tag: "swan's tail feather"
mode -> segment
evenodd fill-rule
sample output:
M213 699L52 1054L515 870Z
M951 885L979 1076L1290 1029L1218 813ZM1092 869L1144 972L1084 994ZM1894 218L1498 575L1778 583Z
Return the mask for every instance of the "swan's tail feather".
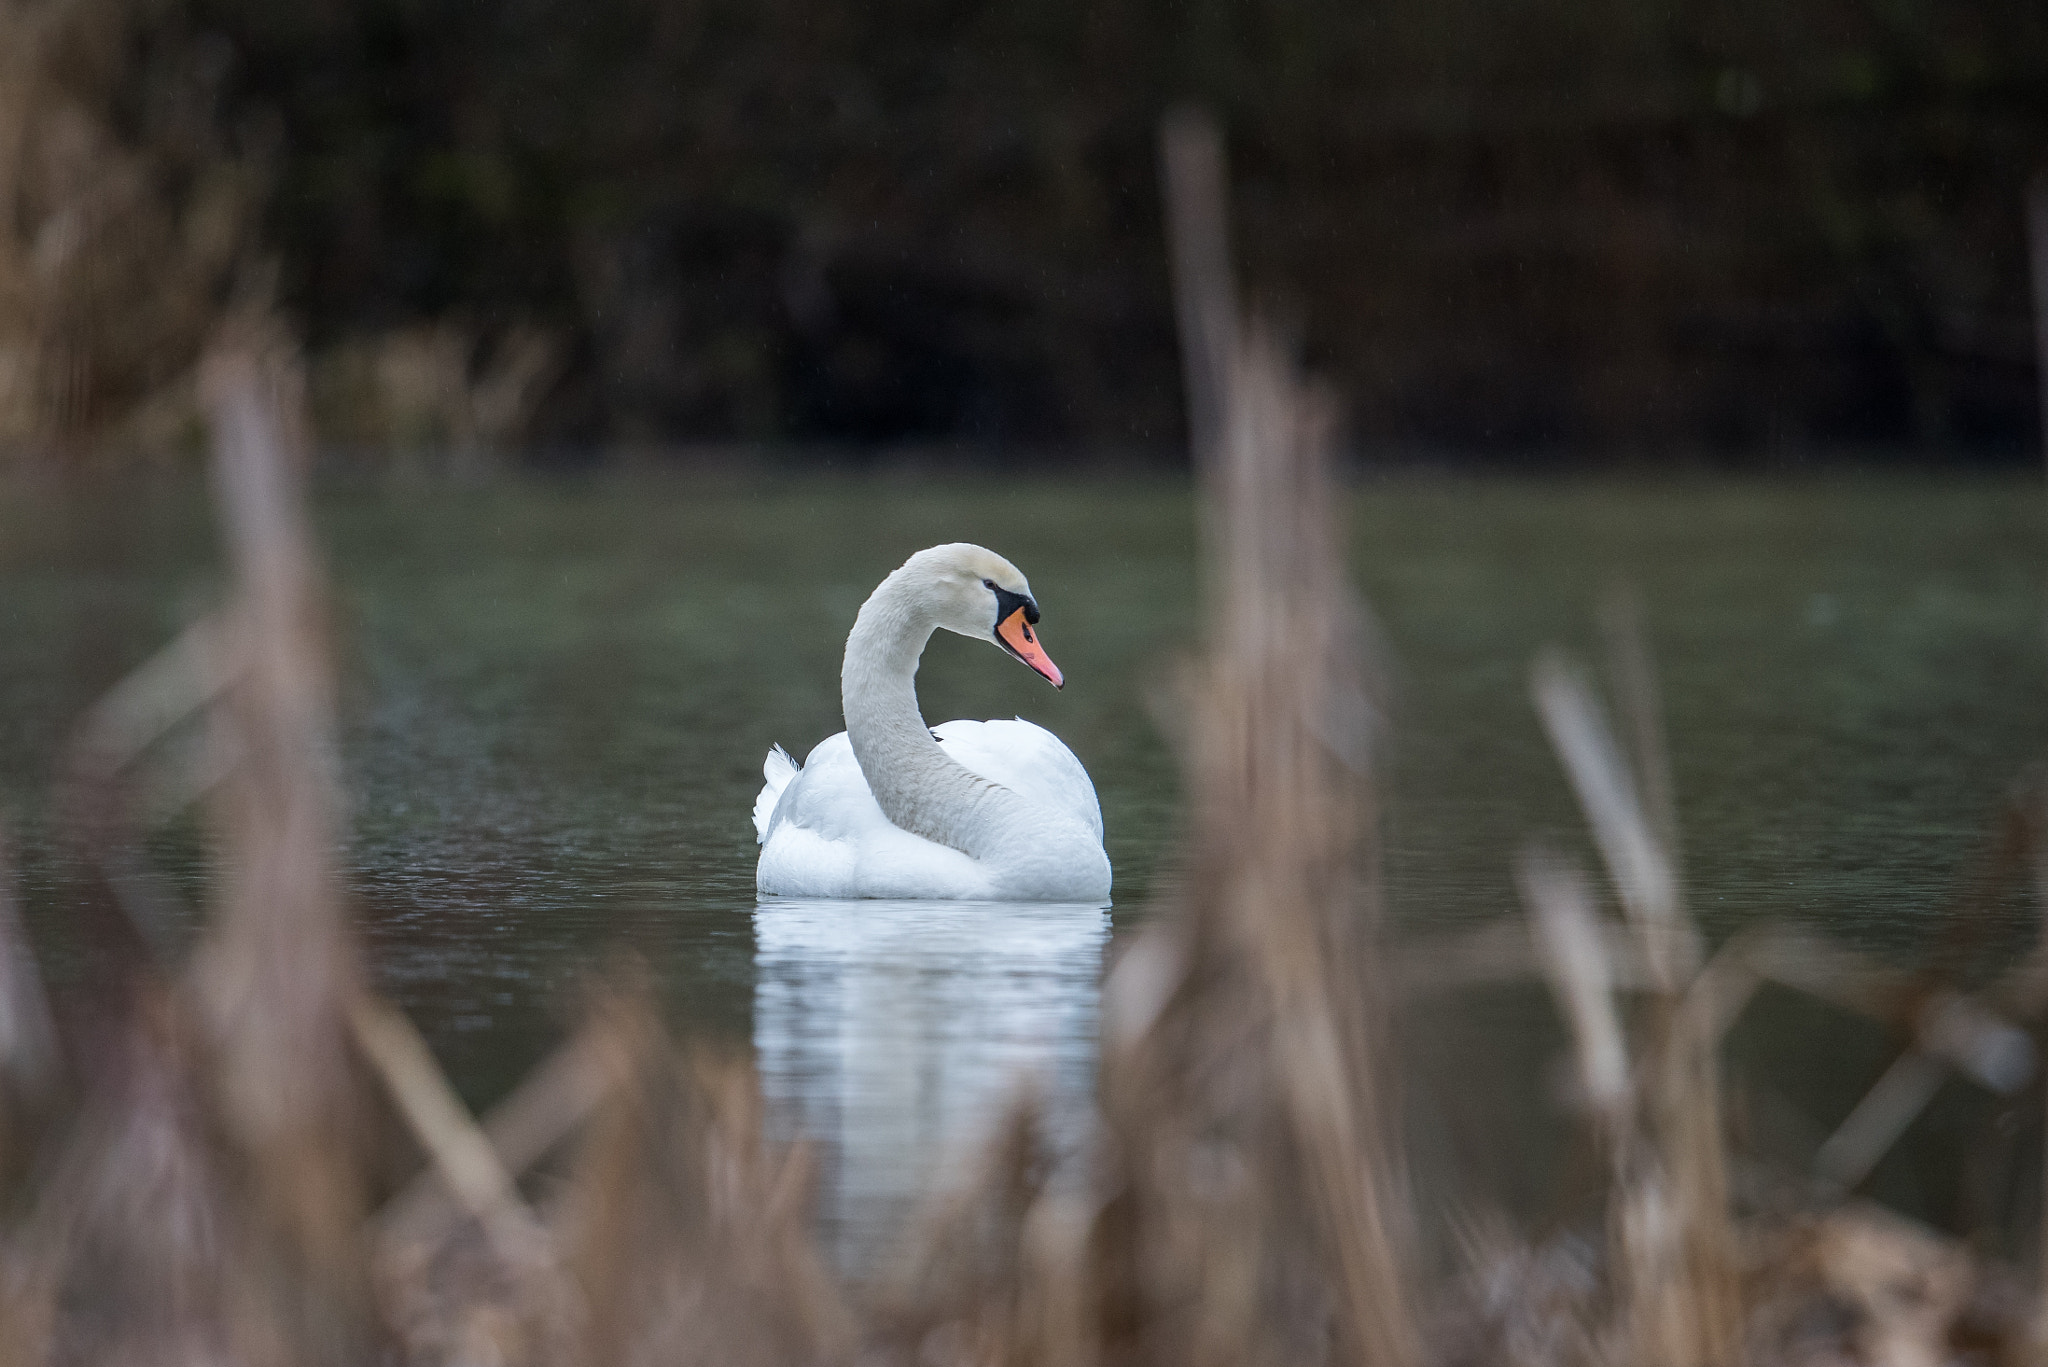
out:
M801 765L779 744L775 744L764 761L763 774L766 781L754 805L753 818L757 833L757 842L765 842L773 814L783 792L792 778L800 771Z

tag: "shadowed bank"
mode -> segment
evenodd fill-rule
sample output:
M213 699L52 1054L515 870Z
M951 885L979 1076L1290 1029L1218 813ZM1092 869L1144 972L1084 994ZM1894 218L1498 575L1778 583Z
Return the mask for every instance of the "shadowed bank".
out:
M1349 398L1351 437L1362 450L1520 463L1789 463L1854 452L1937 462L2028 459L2036 436L2023 198L2048 149L2048 17L2026 0L1785 6L1765 1L1242 0L1202 4L1005 0L969 5L857 5L834 0L537 0L511 7L345 0L9 0L0 24L0 449L40 464L108 438L127 462L171 460L198 445L191 367L223 302L262 302L303 331L320 435L365 468L677 457L872 462L907 444L960 464L1183 462L1171 305L1150 168L1156 112L1191 97L1224 111L1240 166L1246 269Z

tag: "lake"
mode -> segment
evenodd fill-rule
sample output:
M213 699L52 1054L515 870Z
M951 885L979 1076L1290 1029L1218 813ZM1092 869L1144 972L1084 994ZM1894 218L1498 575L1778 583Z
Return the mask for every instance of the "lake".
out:
M797 476L748 479L635 476L323 490L316 511L337 589L352 833L344 863L377 970L476 1104L495 1099L558 1038L580 979L616 945L653 965L680 1026L752 1048L789 1129L822 1136L841 1167L829 1194L848 1229L883 1219L926 1159L981 1126L1016 1068L1037 1067L1063 1094L1086 1090L1100 960L1172 863L1177 799L1167 675L1202 630L1191 498L1179 480ZM1662 676L1692 905L1714 938L1758 917L1799 918L1882 954L1911 955L1981 850L2005 789L2048 745L2047 502L2037 479L1899 475L1787 479L1533 480L1402 475L1358 487L1351 512L1355 576L1379 617L1392 692L1386 834L1390 908L1405 935L1448 929L1513 912L1509 858L1534 833L1586 848L1569 794L1527 702L1527 664L1545 642L1597 656L1594 606L1610 583L1639 589ZM912 549L961 538L993 546L1025 570L1044 610L1043 641L1069 682L1059 694L995 649L941 633L918 676L926 719L1024 715L1065 737L1098 783L1117 880L1112 909L755 906L750 807L771 742L800 754L838 728L839 651L860 601ZM201 487L153 476L119 489L8 489L0 513L0 801L20 847L26 909L55 978L75 971L65 867L43 824L44 799L66 728L90 699L208 604L219 578ZM1851 1040L1849 1061L1814 1084L1813 1107L1837 1117L1884 1060ZM203 866L189 819L152 842L171 877L196 892ZM1432 1047L1478 1051L1507 1008L1480 1002ZM2026 944L2034 912L2019 899L2003 906L1997 953Z

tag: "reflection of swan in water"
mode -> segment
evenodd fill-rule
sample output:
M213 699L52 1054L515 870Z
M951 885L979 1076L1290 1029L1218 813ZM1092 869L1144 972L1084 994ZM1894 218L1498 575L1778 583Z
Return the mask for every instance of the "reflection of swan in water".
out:
M1110 927L1107 909L1095 904L905 901L846 902L764 898L754 911L757 955L754 1038L764 1089L781 1130L818 1141L825 1162L821 1209L844 1262L876 1250L878 1238L894 1231L914 1195L931 1190L943 1159L957 1161L985 1137L1023 1073L1035 1075L1060 1120L1071 1126L1083 1112L1093 1076L1101 962Z

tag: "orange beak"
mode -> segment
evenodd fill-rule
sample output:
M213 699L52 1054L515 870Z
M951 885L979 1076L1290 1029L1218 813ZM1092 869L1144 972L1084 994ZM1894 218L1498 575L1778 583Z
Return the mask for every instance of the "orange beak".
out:
M1063 676L1059 669L1039 645L1032 627L1026 620L1024 608L1019 607L997 626L998 641L1009 651L1053 684L1057 688L1063 688Z

